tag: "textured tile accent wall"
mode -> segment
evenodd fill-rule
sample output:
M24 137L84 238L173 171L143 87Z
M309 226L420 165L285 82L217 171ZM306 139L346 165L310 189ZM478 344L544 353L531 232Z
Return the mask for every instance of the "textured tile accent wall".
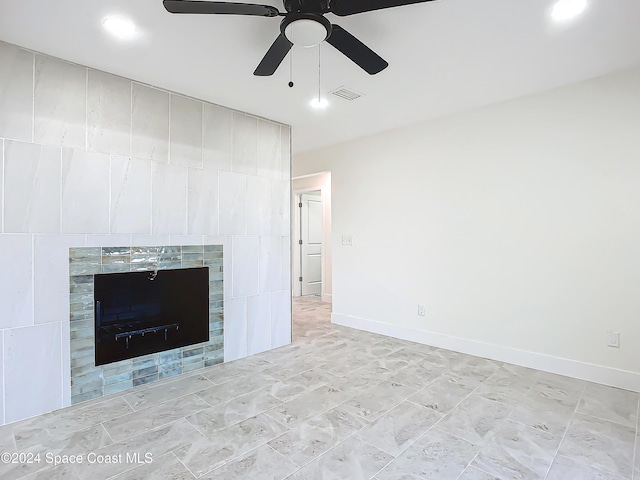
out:
M71 404L69 248L185 245L224 245L225 362L290 343L290 127L0 42L0 266L0 351L3 367L0 371L0 423L12 422Z
M69 248L70 332L71 384L71 403L76 403L134 387L223 362L223 245L191 245L185 246L107 247ZM94 290L94 274L127 272L200 267L209 267L209 341L180 348L111 363L95 367Z

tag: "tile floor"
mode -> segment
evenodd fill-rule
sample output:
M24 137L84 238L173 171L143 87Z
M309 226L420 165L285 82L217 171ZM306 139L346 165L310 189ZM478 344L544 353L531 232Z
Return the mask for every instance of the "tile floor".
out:
M79 405L0 428L0 451L21 453L22 463L0 463L0 479L202 479L377 480L449 479L468 480L511 479L588 480L640 479L640 451L638 445L638 394L604 386L332 325L329 321L330 306L314 298L294 299L294 343L279 349Z

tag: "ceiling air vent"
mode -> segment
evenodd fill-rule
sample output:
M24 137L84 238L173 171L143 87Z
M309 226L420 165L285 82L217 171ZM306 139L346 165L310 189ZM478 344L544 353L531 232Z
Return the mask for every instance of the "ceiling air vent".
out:
M339 88L330 92L332 94L343 99L352 101L364 95L344 87L339 87Z

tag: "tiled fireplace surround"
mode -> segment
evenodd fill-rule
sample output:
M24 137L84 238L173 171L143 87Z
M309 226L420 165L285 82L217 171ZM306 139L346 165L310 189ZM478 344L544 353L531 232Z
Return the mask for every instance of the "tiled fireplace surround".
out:
M188 246L117 247L95 247L71 248L69 254L70 300L70 324L71 404L121 391L137 386L223 362L223 245L192 245ZM99 366L95 366L95 351L94 274L101 274L208 267L209 279L209 341L119 361Z
M0 328L0 425L71 405L69 249L150 246L224 246L224 362L290 343L291 335L290 270L290 127L46 56L0 42Z

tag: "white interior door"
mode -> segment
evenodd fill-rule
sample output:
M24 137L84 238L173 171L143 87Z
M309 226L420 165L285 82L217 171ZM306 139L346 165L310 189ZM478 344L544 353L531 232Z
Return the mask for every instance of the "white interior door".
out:
M321 267L322 243L322 217L321 198L319 194L309 193L301 194L299 206L300 210L300 222L301 230L300 234L301 270L301 295L321 295L322 279Z

